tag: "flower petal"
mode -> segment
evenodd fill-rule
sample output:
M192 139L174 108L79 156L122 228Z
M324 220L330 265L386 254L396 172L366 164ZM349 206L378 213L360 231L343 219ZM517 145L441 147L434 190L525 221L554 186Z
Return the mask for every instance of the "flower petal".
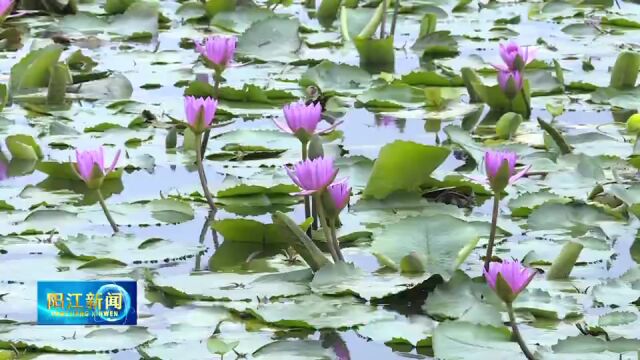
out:
M117 163L121 154L121 150L119 149L116 154L111 165L105 174L105 175L113 171L114 170Z
M521 178L531 169L531 165L530 165L526 167L526 168L510 177L509 182L509 184L513 184L514 183Z

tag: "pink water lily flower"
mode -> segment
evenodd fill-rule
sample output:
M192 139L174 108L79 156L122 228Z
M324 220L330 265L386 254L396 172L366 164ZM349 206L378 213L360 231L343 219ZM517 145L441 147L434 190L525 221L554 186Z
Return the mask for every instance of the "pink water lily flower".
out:
M504 302L512 302L527 286L538 272L526 267L516 260L504 260L502 263L498 262L491 262L488 270L483 269L484 276L488 284L501 298ZM509 288L507 289L503 288L499 283L499 276Z
M304 190L296 194L301 195L309 195L326 189L328 185L332 183L337 174L338 170L334 165L334 160L330 157L319 157L312 160L308 159L300 162L294 165L293 169L287 167L286 170L289 176L297 186Z
M120 156L121 151L118 150L109 168L105 168L104 161L104 150L101 145L97 150L80 151L76 150L76 161L75 168L79 176L85 183L90 184L101 180L108 174L114 170ZM93 170L98 169L98 174Z
M498 83L500 87L507 97L512 99L522 90L523 84L523 78L520 72L516 70L511 71L507 70L498 70Z
M202 98L197 98L193 96L184 96L184 104L187 123L195 133L200 133L210 128L213 122L218 103L217 100L210 97Z
M348 182L348 178L345 178L328 186L327 190L333 201L336 210L339 212L346 207L349 202L351 191Z
M533 47L521 47L514 41L512 41L507 44L499 44L499 50L500 56L504 62L504 64L493 65L496 69L506 71L513 71L515 70L522 71L526 65L532 62L535 58L537 53L537 49Z
M508 185L512 184L525 175L531 166L527 167L520 172L516 172L515 167L517 160L517 154L509 151L486 151L484 157L486 176L493 190L497 192L501 192ZM500 170L501 170L506 161L507 174L503 174Z
M14 0L0 0L0 17L5 17L9 14L14 3Z
M232 62L237 44L237 38L234 36L214 35L207 38L202 42L194 41L196 49L201 55L209 61L216 71L221 72Z
M318 124L322 119L322 105L318 102L307 105L303 102L296 102L284 106L283 109L285 120L279 119L274 119L275 124L280 130L294 135L304 142L308 141L311 136L315 134L324 134L334 129L341 121L335 123L325 129L317 131Z

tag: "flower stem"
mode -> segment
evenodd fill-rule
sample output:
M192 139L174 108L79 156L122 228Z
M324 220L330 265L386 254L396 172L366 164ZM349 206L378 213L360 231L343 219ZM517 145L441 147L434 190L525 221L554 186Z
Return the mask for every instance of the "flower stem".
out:
M513 336L517 342L526 358L529 360L535 360L533 355L528 348L522 337L517 325L515 314L511 303L506 303L507 308L511 326Z
M99 187L96 190L96 195L97 193L99 203L114 233L118 233L119 231L118 227L113 218L110 212L107 207L101 191Z
M330 228L328 226L323 208L320 197L317 193L314 196L314 201L318 209L318 213L321 226L323 230L326 242L330 253L335 263L341 260L340 259L334 246L333 238L331 232Z
M396 25L397 19L399 13L400 5L400 0L394 0L394 10L391 24L390 35L394 37Z
M311 200L310 196L306 195L304 197L304 202L305 220L312 216L311 211ZM308 156L308 142L302 141L301 143L302 149L301 147L302 161L303 161L307 160ZM309 236L309 238L312 238L312 226L310 226L307 230L307 236ZM314 217L314 221L315 223L315 219Z
M337 238L337 234L335 220L333 219L328 219L329 224L328 224L331 230L332 239L333 245L336 251L336 253L340 261L344 261L344 256L342 255L338 239Z
M196 147L195 145L196 153L196 158L198 173L205 197L209 206L212 211L216 211L216 207L211 194L208 187L207 182L206 176L204 170L201 150L202 134L195 134L196 140Z
M214 98L219 99L219 86L222 78L221 74L220 74L216 71L214 74L214 89L213 94ZM203 158L207 148L209 139L210 137L211 130L210 128L205 131L204 136L204 137L201 148L201 158Z
M497 192L494 196L493 210L492 215L492 220L489 239L487 247L487 251L485 256L484 267L488 272L489 268L489 265L491 261L495 239L499 209L500 196Z
M211 223L214 219L216 212L214 211L209 211L209 213L205 220L199 235L199 245L203 245L206 239L207 232L210 228ZM203 253L198 253L195 258L195 266L194 271L200 271L200 267L201 259ZM212 233L216 236L215 230L212 229ZM214 246L217 241L214 236ZM217 246L214 247L217 251Z
M387 6L388 0L382 0L382 16L380 26L380 34L379 36L382 40L385 36L386 19L387 15L386 16L387 10Z
M530 117L531 113L531 107L526 95L524 87L524 85L521 90L521 92L524 104L525 104L525 119L527 119Z
M312 226L311 227L313 230L317 230L318 228L318 216L317 207L313 201L311 203L311 215L313 218Z

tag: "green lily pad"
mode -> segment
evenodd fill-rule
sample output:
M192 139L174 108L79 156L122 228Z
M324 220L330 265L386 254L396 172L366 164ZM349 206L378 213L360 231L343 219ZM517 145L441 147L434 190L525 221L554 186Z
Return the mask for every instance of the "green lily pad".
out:
M398 140L390 144L385 145L381 150L378 158L374 164L369 181L363 193L365 197L371 197L377 199L382 199L396 191L418 191L420 186L428 180L430 174L449 156L449 150L441 147L428 146L416 143ZM420 164L419 168L415 164Z
M180 275L159 277L153 280L152 286L171 296L179 298L212 301L223 301L254 300L258 298L274 299L280 297L289 297L309 293L308 282L310 278L310 271L305 270L286 273L265 275L253 274L244 275L228 273L196 273L189 275Z
M307 329L345 329L375 321L388 320L396 317L392 312L384 310L378 310L374 307L365 305L350 297L324 297L316 295L307 295L288 299L282 299L257 306L249 304L232 303L228 305L235 309L252 315L262 321L276 326ZM311 302L315 306L308 306Z
M20 350L28 347L37 349L44 352L75 353L90 353L131 349L152 340L153 336L144 328L140 327L114 328L101 328L97 329L87 328L77 328L71 331L65 326L43 328L33 325L2 325L2 331L0 335L0 347L7 348L14 347Z
M435 215L406 218L387 226L378 234L374 235L374 241L372 245L372 252L383 255L398 264L402 258L414 252L418 255L427 273L434 274L439 274L447 279L464 260L468 254L464 255L463 248L476 245L478 237L475 227L471 224L448 215ZM453 238L446 229L456 229L456 234ZM405 239L399 243L398 239Z
M73 237L69 237L55 244L60 251L60 256L74 258L85 261L108 258L113 260L117 260L122 263L129 264L156 263L161 262L168 263L192 257L198 254L204 250L202 246L187 246L162 239L156 238L147 239L143 241L136 240L135 236L129 235L118 235L111 237L90 236L80 235Z
M298 33L298 29L300 25L297 20L279 17L266 18L266 19L254 22L242 35L239 39L237 51L239 55L253 58L265 61L291 62L297 59L297 53L302 43Z
M401 83L395 83L371 88L356 97L357 100L369 108L384 109L396 109L406 107L417 107L423 105L425 101L424 90Z
M594 206L576 203L560 204L550 203L546 203L535 209L528 218L527 224L530 229L535 230L550 230L566 232L574 236L582 235L593 229L597 229L599 224L606 222L618 221L618 219L606 213L602 210Z
M270 343L256 350L252 355L253 358L258 359L266 359L271 360L287 358L293 359L298 358L331 359L335 357L333 351L329 348L325 348L320 340L282 340Z
M496 327L485 325L479 325L466 322L456 321L454 322L447 322L439 324L436 328L433 335L433 346L434 354L438 359L451 360L464 358L471 354L478 357L484 358L488 357L493 358L515 359L521 356L521 351L517 344L510 340L511 334L505 327Z
M358 333L374 340L374 341L383 343L390 346L399 345L408 345L416 347L426 347L431 345L432 335L436 323L428 317L417 315L411 315L406 318L402 318L391 320L373 322L360 327Z
M412 288L427 280L428 276L420 275L405 276L397 273L389 274L369 274L362 271L357 268L352 264L342 262L340 263L326 265L316 272L310 285L313 292L318 294L329 295L349 294L357 296L370 301L374 301Z
M355 94L363 92L369 84L371 80L371 75L358 67L342 64L336 64L326 60L307 70L301 77L299 82L301 86L305 86L315 85L326 94L331 92L341 94Z

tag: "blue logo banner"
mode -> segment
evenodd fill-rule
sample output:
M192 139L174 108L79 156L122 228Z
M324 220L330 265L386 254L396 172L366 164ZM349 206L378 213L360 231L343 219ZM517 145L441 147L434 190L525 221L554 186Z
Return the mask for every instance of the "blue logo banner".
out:
M137 292L136 281L38 281L37 286L37 323L43 325L137 325Z

